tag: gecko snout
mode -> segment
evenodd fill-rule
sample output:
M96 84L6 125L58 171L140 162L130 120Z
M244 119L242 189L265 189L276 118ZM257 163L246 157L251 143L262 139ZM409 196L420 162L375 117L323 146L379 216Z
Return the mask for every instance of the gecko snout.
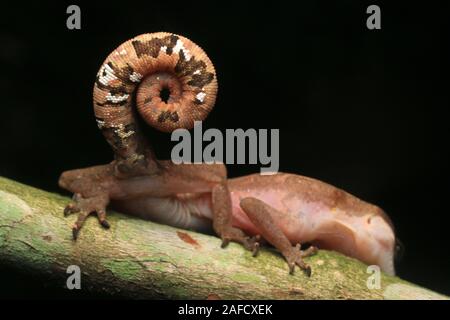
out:
M368 259L371 263L379 266L382 270L388 274L393 275L395 274L394 263L394 255L396 239L392 225L382 217L377 215L373 215L365 219L365 227L368 237L364 237L366 240L365 250L367 255L373 257Z

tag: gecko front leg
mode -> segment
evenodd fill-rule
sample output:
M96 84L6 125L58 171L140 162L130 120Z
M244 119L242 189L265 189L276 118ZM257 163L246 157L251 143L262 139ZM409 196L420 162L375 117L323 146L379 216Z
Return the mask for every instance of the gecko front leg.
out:
M303 258L314 254L317 252L317 247L312 246L302 252L300 244L296 244L294 247L280 228L274 221L274 217L282 213L275 212L277 210L264 202L255 198L248 197L241 200L240 205L243 210L252 222L258 229L266 240L278 249L287 261L290 274L293 273L296 265L305 271L309 277L311 274L311 268L303 260Z
M215 231L222 239L222 248L226 247L230 241L241 243L245 248L251 251L253 256L256 256L259 249L259 236L251 237L248 236L240 229L233 227L231 223L232 213L232 209L230 195L225 178L223 181L215 186L212 191L213 221L213 227Z

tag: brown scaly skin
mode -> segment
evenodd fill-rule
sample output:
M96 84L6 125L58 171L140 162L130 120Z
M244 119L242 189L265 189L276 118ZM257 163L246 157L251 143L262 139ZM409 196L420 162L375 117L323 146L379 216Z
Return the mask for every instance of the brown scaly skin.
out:
M203 50L187 38L169 33L160 32L149 34L143 34L121 44L106 58L97 75L93 92L94 112L98 126L113 150L117 161L117 170L126 176L143 174L145 172L152 172L151 167L154 162L153 154L141 133L136 116L138 112L143 120L156 129L166 132L170 132L178 128L192 128L195 121L203 121L214 105L217 91L217 81L213 65ZM170 97L165 103L159 93L164 89L170 90Z
M133 109L133 95L137 90L137 109L146 122L160 130L169 132L177 128L191 128L194 121L204 119L214 104L217 86L214 68L203 50L184 37L167 33L143 34L122 44L108 56L98 73L94 89L94 109L98 125L114 152L116 160L109 164L64 172L59 179L59 186L74 193L73 201L64 210L65 215L78 212L78 218L72 229L75 240L78 236L83 223L89 214L96 213L102 227L109 228L105 212L110 202L119 204L124 212L150 219L157 217L177 227L184 216L197 216L197 220L189 218L183 227L198 227L206 219L212 220L212 227L222 240L222 248L232 241L240 243L256 256L260 240L266 240L279 250L288 262L290 274L298 266L310 275L312 270L302 259L316 252L317 248L313 246L302 252L300 243L307 242L347 254L370 264L380 264L386 272L393 273L392 256L395 239L392 224L382 210L328 184L301 176L281 173L270 176L251 175L228 180L225 165L189 164L174 165L171 161L157 161L151 148L139 130ZM170 90L169 100L164 103L159 95L163 87ZM169 213L176 215L173 219L167 217Z

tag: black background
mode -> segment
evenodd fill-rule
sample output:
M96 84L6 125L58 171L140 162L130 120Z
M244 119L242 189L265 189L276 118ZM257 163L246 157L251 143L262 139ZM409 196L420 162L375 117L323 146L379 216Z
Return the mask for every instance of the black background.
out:
M219 93L215 108L204 124L204 128L280 128L280 170L314 177L335 185L367 201L377 204L388 212L406 249L403 259L396 269L402 278L450 295L450 276L448 187L449 175L448 137L449 129L447 110L449 106L448 71L443 65L448 59L449 26L446 2L395 3L352 1L270 2L230 2L170 1L73 3L80 5L82 13L82 29L70 31L66 27L66 8L70 3L63 2L31 4L16 3L2 8L0 24L0 86L1 90L0 137L0 175L51 191L64 192L57 187L58 176L64 170L110 162L112 153L96 126L91 105L94 78L105 57L122 42L141 33L163 31L184 35L203 47L215 65L219 82ZM0 271L1 296L26 295L40 287L40 283L3 267ZM162 158L170 158L170 135L148 130L157 153ZM382 12L382 30L366 29L367 5L379 4ZM256 172L260 166L232 165L228 167L230 177Z

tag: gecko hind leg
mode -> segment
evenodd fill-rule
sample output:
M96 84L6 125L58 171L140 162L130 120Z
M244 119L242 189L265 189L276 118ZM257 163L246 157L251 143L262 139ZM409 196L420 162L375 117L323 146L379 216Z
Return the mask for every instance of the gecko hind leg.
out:
M262 201L252 197L248 197L241 200L240 205L254 225L258 228L261 233L262 237L278 249L287 261L289 268L289 273L293 274L296 265L302 269L309 277L311 274L311 268L303 260L303 258L314 254L318 251L316 247L312 246L302 252L301 245L297 244L293 247L290 241L280 228L274 221L274 216L281 214L274 208Z
M72 202L67 205L64 210L64 216L67 216L73 213L78 213L77 221L75 223L72 228L73 239L76 240L78 236L79 232L88 216L92 213L95 212L100 223L105 229L109 229L110 225L106 219L106 207L108 203L108 198L104 196L96 196L88 198L83 198L81 194L75 193L72 199Z

